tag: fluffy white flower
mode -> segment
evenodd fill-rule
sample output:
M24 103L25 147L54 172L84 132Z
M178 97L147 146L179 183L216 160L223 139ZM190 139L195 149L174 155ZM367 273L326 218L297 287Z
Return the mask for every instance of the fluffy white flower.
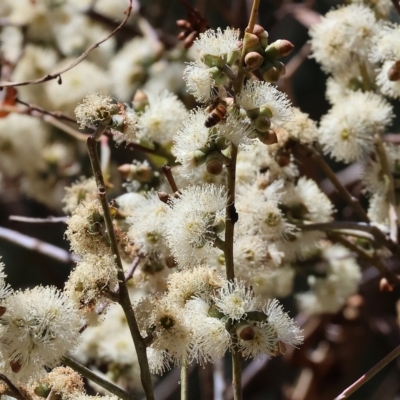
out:
M168 293L168 299L173 302L177 303L180 307L184 307L187 301L195 297L202 297L210 295L211 293L222 285L223 280L219 274L213 269L206 266L199 266L191 269L179 271L174 273L169 276L167 281Z
M219 28L215 31L210 29L203 33L200 33L199 37L194 42L198 49L205 55L222 56L230 52L238 49L237 44L239 40L239 32L231 29L228 27L223 31Z
M245 359L252 358L260 358L264 354L271 356L276 355L278 350L278 338L276 332L271 325L267 322L261 322L249 321L249 326L251 326L254 337L250 340L245 340L239 339L238 344L239 349Z
M206 362L213 362L217 359L223 357L231 343L230 335L225 327L225 321L218 318L210 317L208 313L210 305L199 297L189 300L186 304L185 309L187 317L187 322L191 329L192 333L190 358L193 358L202 365Z
M345 303L348 297L356 292L361 279L361 272L359 267L351 253L345 248L339 245L335 245L328 248L323 251L323 258L326 263L325 278L321 278L310 275L308 280L311 290L307 292L297 295L300 308L309 314L328 313L336 313Z
M276 181L264 191L255 186L245 185L238 188L237 202L236 206L240 216L238 228L239 233L247 234L251 233L263 235L267 240L276 241L286 237L295 230L294 226L287 222L279 206L281 196L283 187L283 181Z
M377 30L376 19L372 10L365 6L356 4L352 4L328 12L321 20L321 22L312 26L309 32L311 39L311 44L313 52L313 56L326 72L335 72L348 70L349 66L353 65L366 59L371 41Z
M373 148L373 138L375 133L384 132L386 127L391 123L393 116L392 106L386 100L380 96L371 92L365 92L358 91L350 94L339 103L335 104L329 112L322 118L319 130L320 135L319 140L325 152L338 161L343 161L348 163L365 158Z
M227 143L231 142L235 145L243 149L245 145L249 145L254 143L254 139L251 138L254 132L254 128L249 119L248 118L244 119L240 118L236 113L230 113L227 118L225 122L218 124L218 133L226 139Z
M177 198L172 199L170 208L167 215L168 223L165 228L166 236L167 241L173 255L181 268L189 266L199 265L208 254L212 246L216 234L215 227L225 223L223 222L227 198L224 188L211 185L205 185L201 186L192 186L182 190Z
M141 201L136 201L136 207L126 221L129 226L128 236L138 248L140 252L151 256L161 255L168 256L168 250L163 236L164 232L164 228L167 222L168 206L159 200L157 193L153 192L149 192L145 195L141 196Z
M381 164L379 160L370 158L365 168L363 179L362 181L365 187L365 191L372 195L377 195L386 196L389 184L388 179L384 179L384 175ZM393 175L394 179L397 180L399 176L400 170L400 150L399 146L391 144L385 143L384 144L386 155L390 170Z
M391 81L388 76L389 70L393 67L394 61L385 61L376 78L376 82L382 94L395 99L400 99L400 80Z
M144 37L136 37L126 43L123 47L111 60L109 68L109 75L111 79L113 94L123 101L130 101L134 92L145 78L147 66L151 64L156 58L161 49L161 45L150 40Z
M281 123L290 119L292 115L292 109L288 97L274 86L268 82L252 80L248 80L240 93L237 97L237 101L240 106L246 110L251 110L262 107L268 108L270 112L269 118L273 124L279 125Z
M400 25L383 22L378 25L377 31L373 38L373 43L371 47L369 57L374 62L396 61L400 59L400 48L399 44L400 30Z
M9 296L12 292L12 290L10 286L6 283L4 278L8 277L7 276L4 272L4 267L5 267L4 263L0 262L0 305L4 300L5 298Z
M233 320L239 320L246 317L247 312L255 310L258 305L258 301L255 297L254 292L250 289L246 287L245 282L236 279L233 281L226 281L220 289L218 289L215 295L211 297L219 310L228 317Z
M263 309L264 313L268 316L268 323L273 327L277 334L278 340L284 343L292 346L296 346L302 343L304 338L301 334L302 331L295 325L293 319L290 318L286 312L284 312L283 307L276 299L268 301L267 305Z
M288 213L295 219L312 222L328 222L332 220L332 215L334 211L333 205L327 196L323 193L314 180L301 177L298 181L296 185L292 187L290 191L288 191L287 195L283 197L283 202L289 209Z
M180 172L183 176L190 178L192 171L199 163L196 157L196 152L201 149L208 147L210 144L209 129L203 125L208 115L203 109L195 109L190 112L185 120L183 121L181 129L177 132L173 139L174 144L171 150L172 154L176 157L177 161L183 165Z
M288 121L284 121L280 126L285 129L289 133L289 137L304 144L310 144L317 139L318 133L317 126L315 122L309 118L309 115L302 112L297 108L293 108L293 114L292 118Z
M33 289L15 292L5 300L4 304L7 310L5 314L0 317L0 353L5 365L3 367L6 374L9 378L23 382L41 375L46 367L54 367L67 352L76 346L79 336L80 318L76 308L66 294L59 291L54 287L44 287L38 286Z
M187 113L185 106L174 94L165 91L157 95L149 94L149 104L138 118L138 130L137 134L139 139L143 139L151 142L155 141L163 144L171 141L173 136L179 128Z
M189 62L183 73L183 79L185 80L187 87L187 91L195 97L198 102L205 102L210 100L215 82L211 75L207 66L197 60L196 62Z

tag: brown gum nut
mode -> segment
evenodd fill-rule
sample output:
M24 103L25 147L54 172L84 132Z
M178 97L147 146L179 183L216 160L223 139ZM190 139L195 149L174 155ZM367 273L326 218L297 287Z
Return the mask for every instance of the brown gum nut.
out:
M259 53L253 51L246 54L245 59L246 66L251 67L249 68L255 69L259 67L262 63L264 59L263 58Z

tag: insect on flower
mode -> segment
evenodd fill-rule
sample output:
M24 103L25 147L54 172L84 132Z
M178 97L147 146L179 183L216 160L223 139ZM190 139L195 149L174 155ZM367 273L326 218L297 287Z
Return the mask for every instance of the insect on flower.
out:
M222 121L226 116L227 112L227 108L226 107L227 105L225 101L218 97L216 97L207 108L207 109L210 113L210 114L206 119L204 125L208 128L210 128L216 125Z

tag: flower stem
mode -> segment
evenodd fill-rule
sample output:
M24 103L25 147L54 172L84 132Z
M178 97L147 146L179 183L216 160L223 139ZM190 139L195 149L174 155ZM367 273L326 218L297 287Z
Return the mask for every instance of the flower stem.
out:
M92 167L98 190L98 196L102 206L107 230L111 246L111 250L116 262L119 285L119 302L125 314L138 356L141 374L141 379L147 400L154 400L154 397L146 351L146 345L140 333L133 308L130 300L125 278L124 272L119 252L107 198L104 180L97 151L97 143L95 138L100 136L99 132L95 132L92 136L87 139L87 146Z
M238 219L238 215L236 211L235 204L236 169L236 165L238 149L234 144L232 144L231 153L231 161L229 165L227 165L227 180L228 200L226 210L225 242L224 250L226 270L227 279L232 280L235 278L234 267L233 246L234 238L234 225Z
M365 374L354 383L345 390L338 396L333 400L341 400L346 399L379 372L383 368L400 355L400 344L390 353L379 362Z
M389 219L390 237L393 242L397 243L398 239L398 218L396 210L396 199L393 176L391 172L386 150L383 144L382 137L378 132L374 138L374 142L376 151L378 155L381 165L383 173L387 183L386 198L389 204Z
M189 399L188 394L188 383L189 378L188 371L188 362L187 357L183 357L181 368L180 378L181 384L181 400L187 400Z
M63 363L75 371L89 379L113 394L124 400L138 400L137 398L115 385L96 374L88 368L68 356L64 356L62 360Z

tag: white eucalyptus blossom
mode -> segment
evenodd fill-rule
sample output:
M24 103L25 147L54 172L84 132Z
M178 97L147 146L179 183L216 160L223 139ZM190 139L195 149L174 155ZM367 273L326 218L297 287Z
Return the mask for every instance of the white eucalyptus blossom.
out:
M268 240L272 241L276 241L284 238L295 231L295 227L292 224L288 223L279 206L281 196L283 187L283 181L276 181L264 190L260 190L257 186L244 185L238 189L237 202L237 209L240 216L238 228L238 233L250 233L262 235Z
M321 20L321 22L312 26L309 32L311 37L311 44L314 58L320 63L323 69L328 73L348 71L349 69L358 67L357 63L365 62L371 42L376 34L377 28L375 15L371 9L363 5L355 4L351 4L328 12Z
M288 132L290 138L294 140L298 141L303 144L311 144L317 139L318 133L316 122L311 119L308 114L302 112L297 108L293 108L293 114L291 119L282 123L281 126L283 128Z
M392 106L382 97L372 92L365 92L358 91L350 94L339 103L335 104L331 110L322 118L319 130L320 135L319 140L325 153L327 153L336 160L348 163L358 160L364 159L373 148L374 134L384 131L390 124L393 118Z
M10 286L6 283L4 278L8 277L7 276L4 272L5 263L0 262L0 305L3 303L4 299L5 299L10 295L12 294L12 290Z
M362 181L365 188L364 190L371 195L379 195L384 196L387 194L389 187L389 178L384 176L384 172L379 159L375 159L369 158L365 167L363 179ZM390 171L394 179L396 183L400 177L400 148L396 145L388 143L384 143L384 147Z
M373 38L372 44L369 55L371 61L376 62L395 61L400 60L400 49L399 45L400 29L400 25L393 23L381 22L378 26L376 33Z
M182 165L180 172L183 176L190 178L192 174L193 169L206 160L204 154L201 150L206 150L210 145L211 140L209 134L209 129L205 127L204 123L208 115L203 109L195 109L190 112L185 120L183 121L181 129L177 132L173 139L174 144L171 150L172 154L176 157L177 161Z
M361 280L361 273L360 268L349 250L339 245L335 245L329 247L323 251L323 258L326 264L325 269L326 277L317 277L310 275L308 280L311 290L297 295L297 299L302 310L309 314L330 313L337 313L345 303L349 296L355 293Z
M3 370L9 378L15 381L25 382L43 375L46 367L54 367L66 353L75 347L79 338L80 317L72 302L67 295L61 292L54 287L45 287L39 286L32 289L15 292L5 300L4 304L6 311L0 318L0 356L4 363Z
M251 110L260 108L260 112L265 112L273 125L279 125L285 121L291 120L292 114L292 109L288 97L274 86L267 82L252 80L248 80L237 97L238 104L245 110Z
M394 64L394 61L385 61L376 77L376 82L382 94L395 99L400 99L400 79L396 80L389 80L389 73Z
M133 211L126 221L129 226L128 236L143 255L158 256L162 256L167 257L169 253L167 245L164 236L165 227L168 222L167 217L168 211L168 207L165 203L161 202L156 192L148 192L137 201Z
M226 329L224 320L214 317L209 316L210 305L201 298L196 297L187 301L185 307L188 323L192 330L190 358L193 358L201 365L207 362L213 362L217 359L223 357L227 350L231 344L231 338L229 333Z
M217 234L224 230L225 209L227 200L227 196L224 188L211 185L205 185L201 186L191 186L180 191L179 197L172 199L170 203L171 207L167 214L167 223L165 229L166 238L171 251L180 268L188 267L201 264L202 260L207 256L214 243Z
M223 31L219 28L215 30L210 29L203 33L200 33L199 37L194 42L197 47L202 53L204 55L223 56L230 52L238 50L239 32L228 27Z
M183 73L183 78L186 82L187 90L190 93L195 97L197 101L201 102L205 102L211 99L215 82L211 75L208 67L204 64L198 61L188 63Z
M114 257L111 255L86 254L71 273L65 286L65 291L74 302L77 309L79 309L84 317L91 325L95 325L104 313L112 300L111 294L118 288L117 268Z
M137 126L137 135L139 139L146 140L150 142L154 141L163 144L170 142L173 136L180 127L183 120L187 114L184 104L179 100L177 96L167 91L165 91L157 95L149 94L149 105L146 106L144 112L139 115Z
M216 294L211 297L219 311L220 311L232 320L239 320L246 317L246 313L250 311L256 310L259 305L258 300L255 296L253 291L245 286L245 282L236 279L232 281L227 280L220 289L217 290Z
M249 118L244 119L240 118L236 113L230 113L227 118L225 122L218 125L218 133L225 139L227 143L233 143L235 146L240 147L241 150L245 149L244 145L250 145L254 143L254 128Z

